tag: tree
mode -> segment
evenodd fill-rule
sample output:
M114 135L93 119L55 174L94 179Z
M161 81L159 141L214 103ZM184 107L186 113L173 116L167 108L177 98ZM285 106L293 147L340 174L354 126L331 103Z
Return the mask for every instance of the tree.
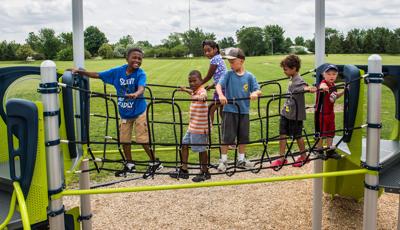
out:
M285 32L281 26L277 25L268 25L264 27L264 39L266 43L270 42L271 44L271 49L272 53L283 53L285 52L284 45L285 38L284 37L284 32Z
M394 33L387 28L381 27L375 27L377 28L373 29L374 39L377 44L377 49L375 53L386 53L390 50L386 50L386 44L389 44L393 34Z
M30 46L34 51L39 52L41 46L39 37L33 32L29 32L28 36L25 41L26 41L27 44L30 45Z
M344 39L343 34L339 33L339 31L335 29L327 27L325 33L325 43L326 41L325 48L325 52L328 53L343 53L343 47Z
M400 52L400 28L397 29L392 31L392 33L387 38L385 43L385 47L386 53L393 54L399 54Z
M245 27L243 26L240 30L236 31L237 41L238 41L238 45L245 53L245 54L250 56L261 55L265 54L269 43L264 42L263 30L259 27Z
M27 44L29 44L33 50L44 55L46 59L54 59L56 56L58 51L60 50L61 44L60 40L55 36L55 32L53 29L47 28L42 28L41 30L40 28L38 35L37 35L33 32L28 33L28 37L26 40Z
M344 41L344 37L343 34L339 33L337 34L333 34L335 35L331 36L330 40L326 48L327 48L327 53L331 53L335 54L344 53L343 45Z
M294 40L295 45L300 46L305 46L305 41L303 37L301 36L297 36Z
M176 46L171 49L171 55L174 57L184 57L188 52L188 48L185 46L181 44Z
M220 48L222 49L230 47L235 47L236 45L236 44L233 37L224 37L223 39L218 42Z
M53 59L55 58L60 47L60 42L56 36L55 37L55 32L53 29L45 28L44 28L39 31L39 37L41 45L41 53L43 53L47 59Z
M61 45L61 49L64 49L68 47L72 47L73 45L73 37L72 32L68 32L66 33L65 32L61 33L58 37L58 38L60 41Z
M150 51L148 55L151 55L155 57L169 57L173 56L171 54L171 50L161 45L153 47L151 51Z
M195 56L202 56L203 54L202 42L205 40L216 40L216 37L214 33L206 33L204 32L200 29L198 28L193 29L185 32L182 35L183 42L186 47L188 47L189 53L193 54Z
M313 52L314 54L315 50L315 39L313 38L314 39L309 39L305 41L305 46L307 47L308 51Z
M123 46L123 47L127 47L129 45L134 44L134 40L132 36L130 35L125 35L127 36L122 36L124 37L120 38L117 44L119 44Z
M103 44L108 42L108 41L104 33L100 31L97 27L93 26L89 26L84 32L85 45L85 49L86 49L90 52L92 56L96 56L99 49Z
M125 57L126 50L126 46L125 48L122 44L116 44L113 50L113 56L118 58L122 58Z
M168 38L162 40L162 42L163 46L169 49L173 49L171 48L178 46L182 44L182 34L180 33L174 32L169 35Z
M284 53L288 53L290 52L290 48L293 44L292 40L290 39L292 38L287 37L284 42Z
M21 60L26 60L28 56L29 57L32 57L34 55L34 51L32 49L29 44L25 44L21 46L17 49L16 53L16 57Z
M113 58L113 50L111 46L112 45L110 45L106 43L104 43L98 50L98 54L105 59L109 59Z
M145 40L146 41L140 41L136 42L136 43L135 45L140 48L143 49L151 48L153 47L151 43L149 41Z
M358 53L362 53L363 51L363 43L365 34L365 30L355 29L351 29L353 30L348 31L347 35L344 41L343 48L345 53L349 53L353 54Z
M57 60L66 61L72 61L73 59L73 49L70 45L70 47L65 48L61 50L57 53Z
M16 52L20 46L21 45L12 41L8 43L6 42L8 41L4 41L0 43L0 60L16 60Z

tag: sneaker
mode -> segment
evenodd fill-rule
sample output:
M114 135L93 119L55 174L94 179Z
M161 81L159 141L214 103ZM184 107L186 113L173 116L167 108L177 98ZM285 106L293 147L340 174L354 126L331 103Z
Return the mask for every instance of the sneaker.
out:
M135 167L134 165L129 168L129 167L125 165L123 169L120 170L115 172L115 176L118 177L125 177L129 174L133 174L135 171Z
M211 179L211 176L209 172L204 172L206 173L201 172L203 173L199 174L192 178L192 181L195 182L203 182L203 181Z
M150 162L148 167L146 171L143 175L144 180L145 179L151 176L154 176L154 174L156 171L160 171L163 167L163 166L159 160L157 158L156 161L152 162Z
M333 149L329 149L331 150L326 151L326 154L327 158L330 158L338 160L342 158L341 155L340 155Z
M308 156L303 156L303 155L297 158L292 166L295 167L301 167L306 164L310 162L309 158L308 160L307 157Z
M255 167L255 164L254 163L250 161L245 158L242 160L238 160L237 163L237 167L241 167L246 169L250 169Z
M319 149L320 150L316 150L317 154L316 154L319 159L324 160L324 161L328 159L326 155L325 156L324 151Z
M177 179L181 178L182 179L187 179L189 178L189 174L188 170L184 170L181 168L179 168L178 171L176 171L169 173L169 176L172 178Z
M271 161L271 166L274 167L280 167L288 163L289 162L285 159L286 160L282 160L281 158L276 160L275 159L272 163Z
M227 169L227 162L224 162L220 160L220 162L217 168L218 171L221 172L225 172Z

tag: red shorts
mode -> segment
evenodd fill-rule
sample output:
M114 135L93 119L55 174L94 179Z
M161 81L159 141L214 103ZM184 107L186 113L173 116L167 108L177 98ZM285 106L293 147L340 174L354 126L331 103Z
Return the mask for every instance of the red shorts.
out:
M335 115L333 112L332 114L320 115L319 120L319 125L321 134L319 135L322 137L332 137L332 139L335 135Z

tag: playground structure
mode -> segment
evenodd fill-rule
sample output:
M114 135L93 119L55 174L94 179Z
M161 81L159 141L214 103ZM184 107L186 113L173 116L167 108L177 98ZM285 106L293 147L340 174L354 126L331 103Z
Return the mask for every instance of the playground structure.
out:
M381 66L380 56L370 56L368 69L364 66L345 65L340 67L340 72L344 81L355 81L358 85L351 88L352 93L348 95L347 102L349 116L345 119L346 127L362 127L364 122L362 111L364 84L364 79L368 82L368 131L367 140L362 140L362 129L348 129L338 147L346 157L339 161L325 161L324 172L306 175L299 175L283 178L273 178L251 179L243 181L213 182L198 184L117 189L88 190L88 162L85 158L90 156L85 143L89 142L88 128L89 122L89 102L87 93L63 87L60 94L59 82L65 85L73 85L78 88L89 90L88 80L77 81L70 75L66 74L62 77L57 73L55 64L50 61L43 62L41 67L13 67L0 69L0 102L3 103L7 88L25 75L41 75L42 82L38 89L42 96L42 103L16 99L9 100L5 106L0 106L0 134L6 138L0 138L0 181L0 207L8 207L8 210L1 208L0 216L1 228L17 229L22 227L26 229L49 225L51 229L80 229L79 220L83 229L91 229L89 194L124 192L145 191L231 185L311 178L317 178L314 185L313 228L320 229L320 215L318 211L321 201L317 196L323 192L317 187L324 177L324 189L326 193L353 197L359 199L364 196L365 206L364 215L364 229L376 229L376 203L379 188L384 188L388 192L400 193L400 187L396 180L398 175L400 123L399 106L400 66ZM391 89L395 96L396 109L395 122L391 140L380 140L380 90L382 82ZM75 18L81 18L79 1L73 1L73 4L78 4L74 19L74 40L74 54L78 67L83 67L83 56L78 56L82 50L75 44L79 43L79 24ZM82 190L65 190L65 184L69 176L68 172L79 171L78 166L83 170L81 174ZM75 208L64 213L62 197L68 195L82 195L81 210ZM321 160L315 160L316 169L322 164ZM60 139L69 140L69 144L60 144ZM317 82L322 68L316 69ZM360 169L360 158L364 163L365 169ZM317 47L322 43L316 39ZM19 210L15 210L17 199ZM317 62L318 67L324 62ZM362 80L364 73L369 73Z
M106 193L199 187L268 182L284 180L325 177L323 190L327 193L353 197L359 199L364 195L363 174L376 176L379 168L366 164L367 169L360 169L359 162L368 147L360 143L369 143L362 140L362 130L348 128L338 147L347 157L339 161L325 161L325 173L305 175L300 175L284 178L266 178L254 180L219 182L211 182L199 184L118 189L64 190L65 183L69 172L76 171L80 163L87 166L88 161L81 158L88 157L87 147L83 146L84 155L76 154L76 143L60 144L60 140L67 140L80 139L88 142L88 133L81 132L81 138L75 138L72 127L67 125L74 117L72 98L72 92L65 87L60 91L59 85L65 85L69 82L82 89L79 94L81 101L82 120L87 120L89 115L87 93L88 85L86 81L79 82L74 80L68 72L62 76L56 73L55 65L50 60L42 63L41 69L34 67L8 67L0 70L1 94L3 102L8 88L25 75L41 74L42 81L38 91L42 94L43 102L35 102L19 99L8 99L5 109L1 106L2 121L1 126L2 134L7 133L8 142L0 142L10 154L2 154L1 189L1 204L6 204L9 209L2 213L3 225L11 229L29 225L35 228L49 224L52 218L64 219L66 228L79 229L78 219L83 222L90 221L90 216L81 215L78 208L64 212L61 197L67 195ZM361 106L363 101L364 83L362 78L365 66L359 66L345 65L340 67L340 75L344 81L353 82L350 91L345 98L347 113L344 120L346 127L362 127L363 121ZM398 126L394 126L393 139L389 141L381 140L382 145L380 149L383 169L381 174L383 179L377 187L372 184L366 184L368 190L378 191L380 185L390 192L399 192L399 186L393 178L397 176L395 168L398 161ZM396 94L398 86L395 79L400 79L399 66L384 66L379 69L379 63L376 71L383 70L383 74L370 74L374 78L365 77L369 87L374 84L381 84L375 79L380 79ZM49 189L48 173L54 165L52 175L59 174L59 189ZM60 209L55 212L46 212L51 201L59 201ZM380 62L379 56L371 56L370 65ZM379 124L372 129L379 129L380 121L368 121L368 124ZM16 197L18 199L19 211L15 211ZM374 99L380 100L379 96L371 95ZM59 157L48 157L49 153ZM321 67L316 69L317 77L319 71ZM54 229L62 228L63 224ZM373 146L379 148L379 143ZM82 127L89 126L81 123ZM49 164L49 160L55 161ZM62 158L60 152L64 153Z

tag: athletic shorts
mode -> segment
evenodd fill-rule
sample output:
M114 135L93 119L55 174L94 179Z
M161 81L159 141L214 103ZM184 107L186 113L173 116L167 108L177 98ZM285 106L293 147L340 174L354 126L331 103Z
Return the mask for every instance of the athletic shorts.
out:
M147 143L149 142L147 122L146 116L146 112L143 113L137 117L132 119L121 119L120 126L120 138L121 142L125 142L126 143L131 142L132 138L133 125L134 127L135 125L135 130L136 142L139 143Z
M247 114L242 114L227 112L223 112L222 127L222 140L224 144L235 144L236 139L238 140L239 144L241 143L245 143L249 142L249 115ZM239 117L240 119L240 124L239 121ZM239 131L238 129L239 126Z
M292 120L287 118L283 116L281 116L280 119L280 135L284 135L296 137L302 135L303 123L303 121L301 120Z
M333 138L335 135L335 115L334 113L330 113L332 114L320 115L319 119L319 123L320 137L329 137Z
M187 131L182 141L182 144L189 145L190 145L193 152L204 152L207 150L208 140L208 134L197 134L191 133L188 131ZM203 145L198 145L200 144L205 144ZM195 144L196 145L191 145L191 144Z

